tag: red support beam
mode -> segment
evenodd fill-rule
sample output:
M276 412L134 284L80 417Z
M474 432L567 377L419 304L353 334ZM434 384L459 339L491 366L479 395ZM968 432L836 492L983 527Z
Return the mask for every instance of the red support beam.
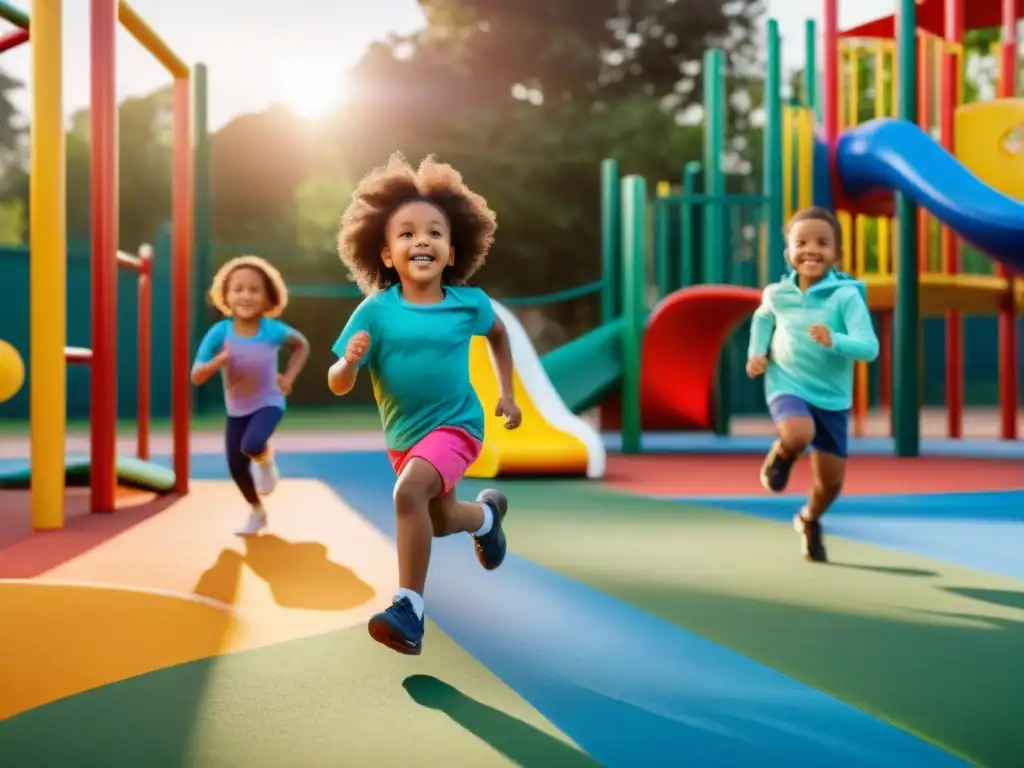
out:
M964 373L963 325L960 313L956 311L949 311L946 317L946 370L947 436L957 440L963 437ZM955 157L955 113L958 103L959 82L961 75L958 58L947 46L942 63L943 67L940 100L940 135L942 147ZM947 44L962 43L965 32L965 12L966 0L945 0L945 23L944 36ZM956 274L960 271L961 249L959 240L949 227L943 226L941 236L942 271L947 274Z
M90 122L92 159L91 174L91 212L92 344L90 451L91 479L91 508L94 513L114 512L116 496L117 338L118 166L118 123L115 80L116 64L116 41L118 0L91 0L91 89Z
M836 151L839 135L839 104L840 92L838 22L838 0L823 0L823 86L822 93L823 99L821 111L825 143L828 148L830 175L834 208L838 210L844 206L844 197L838 181L836 162Z
M175 78L173 92L173 123L174 129L172 191L172 332L171 345L173 466L175 474L175 492L181 494L188 493L190 465L189 454L189 439L191 412L190 355L190 307L192 240L192 149L190 80L186 78Z
M137 412L137 457L141 460L148 460L150 456L151 372L152 264L152 249L148 246L143 246L139 251L138 298L138 340L138 389Z
M998 275L1008 279L1008 289L1003 299L999 314L999 390L1000 412L1000 438L1007 440L1017 440L1018 383L1017 334L1014 288L1014 275L1003 265L999 265ZM1017 66L1017 33L1015 0L1002 0L1002 40L1000 60L1000 98L1013 98L1016 94Z
M26 42L30 39L30 34L28 30L19 29L0 37L0 53L10 50L17 47Z

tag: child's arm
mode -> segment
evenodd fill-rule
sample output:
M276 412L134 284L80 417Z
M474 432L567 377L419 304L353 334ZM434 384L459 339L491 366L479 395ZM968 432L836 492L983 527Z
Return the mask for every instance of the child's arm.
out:
M749 345L748 346L748 359L767 356L771 338L775 325L775 319L768 287L763 294L762 301L752 316Z
M285 371L281 375L280 384L282 391L286 394L290 391L295 380L307 361L310 349L309 342L303 334L291 327L282 345L289 349L291 354Z
M338 359L328 370L327 381L329 390L336 396L347 395L355 386L359 369L366 361L366 355L371 343L370 331L372 323L371 299L366 299L353 312L332 348Z
M491 351L492 359L499 385L500 397L512 399L514 395L513 388L513 364L510 341L506 327L499 317L495 316L493 324L486 336Z
M196 386L202 385L219 372L227 362L229 357L229 350L226 339L226 330L223 323L218 323L209 329L200 343L190 377L192 384Z
M832 346L835 352L858 361L873 362L879 354L879 342L875 332L867 306L859 293L851 291L843 306L843 318L847 333L831 332Z
M513 371L514 369L510 341L507 328L499 317L495 316L493 323L486 336L490 348L492 360L499 385L499 399L495 409L495 414L505 418L505 428L510 429L515 429L521 424L522 414L514 399Z

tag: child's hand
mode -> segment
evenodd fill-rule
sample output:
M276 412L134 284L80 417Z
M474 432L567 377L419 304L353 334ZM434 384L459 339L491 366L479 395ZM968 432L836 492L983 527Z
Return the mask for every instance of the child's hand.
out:
M225 342L221 351L214 357L212 361L215 365L216 369L220 369L228 363L230 355L230 350L227 342Z
M286 374L278 374L277 380L279 388L282 394L286 396L291 394L294 382L293 377Z
M511 396L503 396L499 398L495 411L495 415L504 417L506 420L504 425L506 429L514 429L520 426L522 418L521 411Z
M755 378L764 374L767 369L768 361L766 356L753 356L747 360L746 370L748 377Z
M364 331L360 331L352 336L347 345L344 358L349 364L356 364L364 357L369 347L371 339L368 333Z
M816 324L809 327L809 336L825 348L831 348L833 344L831 332L827 326L820 324Z

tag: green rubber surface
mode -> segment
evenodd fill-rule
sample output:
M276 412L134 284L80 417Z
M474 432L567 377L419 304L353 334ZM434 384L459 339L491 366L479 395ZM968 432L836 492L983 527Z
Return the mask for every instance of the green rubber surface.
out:
M601 326L543 356L542 364L555 389L569 410L578 413L597 406L618 386L622 375L622 360L621 343L625 320L620 319Z
M180 666L83 693L0 722L0 764L40 768L268 768L336 766L406 768L410 765L488 767L523 766L591 767L597 765L529 705L448 638L436 625L428 623L423 656L403 657L370 642L363 624L338 632Z
M118 482L124 486L162 493L170 492L174 486L174 474L172 470L150 462L130 457L116 457L116 470ZM89 485L91 465L88 457L69 457L65 465L65 479L68 486L83 487ZM29 487L31 476L30 464L26 463L14 465L7 469L0 469L0 489L24 489Z
M934 743L976 765L1003 766L1016 764L1024 750L1024 730L1018 705L1024 690L1024 583L854 541L829 537L830 566L807 564L800 558L798 537L788 525L734 513L621 494L584 481L502 481L511 504L506 526L513 551L754 659ZM478 484L466 483L464 493L476 492Z

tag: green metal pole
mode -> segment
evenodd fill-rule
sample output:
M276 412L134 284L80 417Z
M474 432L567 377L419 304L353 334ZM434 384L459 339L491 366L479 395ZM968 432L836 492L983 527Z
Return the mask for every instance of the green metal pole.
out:
M624 178L621 183L622 197L622 307L625 324L622 347L623 359L623 380L621 409L622 451L625 455L641 453L641 390L640 386L642 341L645 315L644 296L646 263L647 191L643 176L631 175Z
M722 169L726 113L724 73L724 52L714 49L706 52L703 59L705 113L703 151L703 164L705 180L705 193L714 199L705 206L704 215L705 229L703 233L704 255L703 271L707 282L718 283L724 282L724 260L727 256L723 251L725 224L723 207L720 199L725 193L725 181Z
M805 23L805 66L803 79L804 83L804 105L815 110L817 115L819 104L817 74L817 32L815 19L808 19Z
M726 191L722 160L724 146L726 119L724 52L718 49L706 51L703 61L704 89L704 155L705 193L712 199L705 205L703 234L704 254L702 269L706 281L710 283L726 283L726 260L732 256L726 252L724 196ZM730 413L730 356L727 344L722 350L718 368L716 400L713 428L716 434L728 434Z
M6 2L0 2L0 18L5 20L21 29L26 30L30 29L30 19L28 14Z
M622 269L621 258L621 211L619 167L615 159L604 159L601 164L601 214L602 258L602 322L608 323L620 316L622 309L621 303L620 282Z
M778 22L772 18L767 24L767 68L765 94L765 104L766 122L764 130L764 194L767 199L767 227L766 238L768 283L775 282L782 278L785 267L783 255L785 249L784 228L783 141L788 139L783 136L782 70L781 37Z
M668 199L671 194L671 187L668 181L662 181L657 184L653 214L654 260L655 279L659 299L664 297L673 291L672 278L671 230L671 209Z
M680 287L687 287L697 284L699 280L698 269L697 238L697 206L692 200L699 192L701 166L699 162L692 161L685 164L682 184L684 200L681 205L680 220Z
M917 254L918 250L917 221L917 205L905 194L896 194L896 211L898 238L897 281L894 326L895 345L893 404L893 425L896 455L902 457L917 457L920 451L920 373L918 368L920 319L919 315ZM898 117L912 123L917 119L918 103L917 84L916 7L915 0L899 0L897 16L898 32L897 37Z
M205 64L198 63L194 66L192 75L194 111L194 146L193 169L194 216L193 229L194 269L192 337L190 341L190 349L195 349L197 345L195 334L205 327L205 301L201 300L212 277L212 206L210 140L208 120L208 89L207 68ZM205 412L214 394L210 394L210 388L200 388L198 397L192 399L196 412ZM204 399L202 392L209 395Z

